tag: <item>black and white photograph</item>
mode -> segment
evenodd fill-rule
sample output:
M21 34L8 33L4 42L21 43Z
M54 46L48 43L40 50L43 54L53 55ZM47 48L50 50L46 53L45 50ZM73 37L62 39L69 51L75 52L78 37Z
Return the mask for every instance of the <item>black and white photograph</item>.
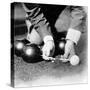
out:
M73 5L53 4L24 2L12 2L10 7L11 11L11 19L10 17L11 25L11 43L10 41L11 47L10 46L11 52L11 62L10 60L11 68L11 86L14 87L25 87L42 86L67 85L71 85L87 83L88 81L88 27L88 7L86 6Z

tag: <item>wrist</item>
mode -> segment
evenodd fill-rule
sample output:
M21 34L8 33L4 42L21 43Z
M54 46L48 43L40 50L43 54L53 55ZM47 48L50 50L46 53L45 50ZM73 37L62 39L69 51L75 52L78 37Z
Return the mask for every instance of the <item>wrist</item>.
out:
M76 43L71 40L70 41L68 38L66 42L71 44L74 45Z
M73 29L70 28L67 33L66 39L69 40L73 41L76 45L77 44L80 38L81 34L81 32L77 30Z
M53 37L50 35L46 35L48 36L45 36L43 40L45 44L46 43L49 42L47 41L54 42Z

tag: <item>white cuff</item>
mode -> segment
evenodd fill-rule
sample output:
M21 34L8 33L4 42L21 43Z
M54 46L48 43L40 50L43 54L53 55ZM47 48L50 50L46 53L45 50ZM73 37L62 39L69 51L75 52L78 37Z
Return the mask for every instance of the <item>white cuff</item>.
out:
M48 41L54 40L52 39L54 38L50 35L46 35L48 36L45 36L43 40L44 40L44 44L45 43Z
M81 34L81 32L77 30L70 28L67 33L66 39L68 39L72 41L77 44L80 38Z

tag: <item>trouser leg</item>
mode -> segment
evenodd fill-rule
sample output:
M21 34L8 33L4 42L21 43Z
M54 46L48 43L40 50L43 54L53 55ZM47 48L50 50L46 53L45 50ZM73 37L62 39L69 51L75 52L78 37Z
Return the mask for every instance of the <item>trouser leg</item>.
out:
M33 28L30 33L30 30L31 24L29 20L26 20L26 23L28 31L27 36L27 41L28 39L31 43L38 44L38 45L42 43L42 40L40 36L37 31Z

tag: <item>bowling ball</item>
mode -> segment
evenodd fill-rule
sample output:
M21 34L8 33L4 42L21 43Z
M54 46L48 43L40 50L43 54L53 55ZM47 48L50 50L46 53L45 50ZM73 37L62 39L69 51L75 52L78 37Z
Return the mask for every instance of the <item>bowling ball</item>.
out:
M35 63L41 61L42 61L41 52L40 48L35 44L29 44L31 45L26 45L24 49L23 50L24 52L22 56L23 60L28 63Z
M64 54L66 41L64 38L61 38L61 39L58 44L58 46L59 54L62 55Z
M18 40L16 42L15 40L14 47L15 55L20 56L21 56L23 51L24 45L24 43L22 41Z
M58 55L63 55L65 50L64 51L66 42L65 38L61 38L55 41L55 50L54 57L56 57Z

